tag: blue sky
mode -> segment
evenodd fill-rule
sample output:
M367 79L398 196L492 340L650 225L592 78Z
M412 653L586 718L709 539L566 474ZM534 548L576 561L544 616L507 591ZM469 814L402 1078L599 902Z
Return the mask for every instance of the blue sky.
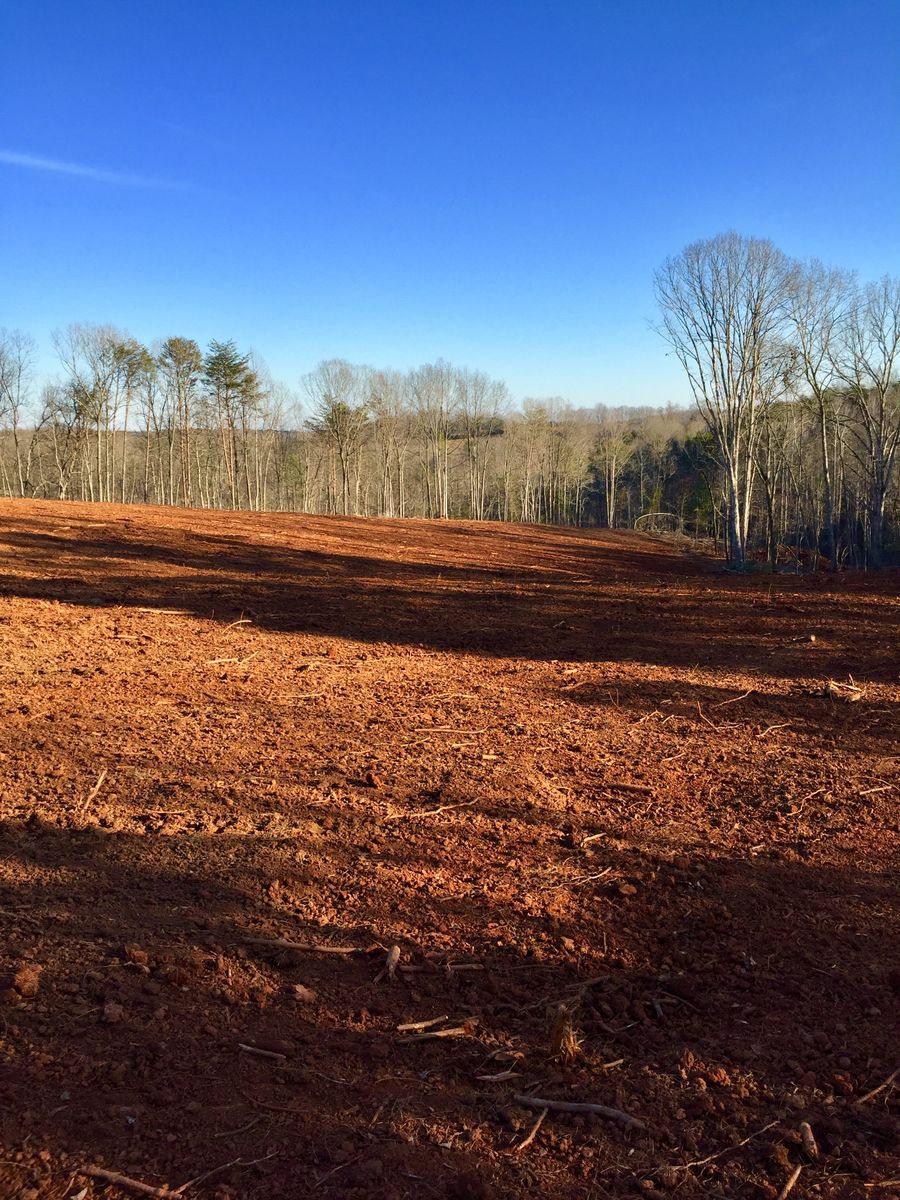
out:
M262 353L276 375L292 385L325 356L402 368L441 357L505 378L516 397L558 394L577 404L686 402L687 388L654 332L653 270L691 240L731 228L772 238L789 254L820 257L872 276L900 268L900 3L709 0L630 2L464 0L174 3L6 0L0 9L4 78L0 105L0 324L34 333L51 368L50 331L75 320L114 323L144 340L172 334L235 340Z

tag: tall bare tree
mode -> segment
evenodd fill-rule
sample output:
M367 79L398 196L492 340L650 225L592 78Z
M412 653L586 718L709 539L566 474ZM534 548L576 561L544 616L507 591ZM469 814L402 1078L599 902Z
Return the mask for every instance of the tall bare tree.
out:
M881 567L883 558L885 503L895 469L900 438L900 302L900 277L886 276L876 283L870 283L859 293L846 321L846 360L841 368L857 419L852 429L863 453L867 478L869 531L867 563L874 568Z
M834 489L831 444L838 421L841 365L838 361L843 344L841 336L851 310L855 286L851 273L825 267L818 260L795 267L790 281L788 305L791 336L797 348L802 382L816 418L821 459L824 524L830 566L836 570L838 558L834 510Z
M340 471L340 512L345 515L356 510L355 496L351 503L352 483L357 474L360 448L368 414L369 399L365 379L365 371L343 360L329 360L321 363L315 371L305 377L304 384L314 412L309 426L322 436L326 444L336 455Z
M15 487L21 497L28 495L31 487L30 470L34 447L33 432L27 428L27 411L31 398L31 387L36 343L29 335L18 330L0 329L0 425L8 425L14 449Z
M756 444L759 434L759 415L766 400L765 385L773 345L782 339L790 273L788 260L770 241L729 233L689 245L681 254L668 260L656 274L655 288L662 315L661 331L685 370L694 398L714 438L726 480L730 559L737 567L745 565Z

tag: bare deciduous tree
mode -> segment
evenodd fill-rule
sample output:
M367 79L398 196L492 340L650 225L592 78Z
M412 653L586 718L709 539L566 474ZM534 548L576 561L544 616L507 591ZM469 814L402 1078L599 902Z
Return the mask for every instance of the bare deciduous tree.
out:
M773 345L781 340L790 275L789 261L771 242L731 233L691 244L679 255L668 260L656 274L656 294L662 313L661 331L685 370L697 405L714 437L726 480L730 559L739 568L745 563L754 470L754 457L761 409L766 401L765 387Z

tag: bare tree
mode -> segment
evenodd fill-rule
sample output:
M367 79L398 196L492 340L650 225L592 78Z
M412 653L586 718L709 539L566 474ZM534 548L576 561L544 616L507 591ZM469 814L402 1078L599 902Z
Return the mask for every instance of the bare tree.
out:
M439 359L436 363L424 365L411 374L411 388L422 439L423 465L426 494L426 516L448 518L450 509L450 475L451 429L457 411L458 389L458 374L449 363Z
M482 372L465 370L458 373L458 403L461 428L465 447L468 481L468 503L470 516L481 521L486 515L488 456L490 440L502 430L502 415L509 405L509 396L505 384L491 379Z
M594 460L598 477L601 482L603 499L603 524L608 528L615 528L618 488L621 474L635 450L635 438L629 434L626 422L616 419L607 412L598 408L598 419L599 427L595 443Z
M833 570L837 568L837 543L834 512L834 491L831 441L837 426L841 367L838 360L842 346L841 333L846 324L854 294L854 282L851 273L825 267L817 260L795 268L790 282L788 308L792 339L798 350L801 376L816 418L821 459L824 524L830 564Z
M314 408L310 427L322 436L326 444L337 456L341 477L340 512L346 515L351 512L351 481L355 476L362 439L368 414L368 399L364 371L343 360L329 360L319 364L318 368L304 379L305 388Z
M714 436L726 480L730 560L740 568L745 561L750 515L754 452L759 434L759 414L765 400L764 387L771 344L781 339L790 274L787 258L768 241L729 233L689 245L679 256L669 259L657 273L654 286L662 314L661 333L670 344L685 371L700 412Z
M33 431L24 431L23 424L27 419L27 408L30 402L30 392L35 351L34 341L29 335L17 330L0 329L0 422L7 423L13 442L17 492L22 497L28 496L31 485L30 471L34 445Z
M847 385L856 417L852 430L864 455L867 479L869 528L867 564L874 569L880 567L883 559L885 502L894 472L900 440L900 384L897 374L900 363L900 279L886 276L877 282L869 284L859 293L846 322L846 351L839 368Z

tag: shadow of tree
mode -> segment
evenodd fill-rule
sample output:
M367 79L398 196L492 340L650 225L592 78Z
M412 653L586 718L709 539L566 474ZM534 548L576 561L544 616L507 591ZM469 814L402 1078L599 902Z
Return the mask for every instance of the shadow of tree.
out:
M6 1003L0 1083L6 1144L39 1143L72 1169L87 1161L175 1185L240 1158L197 1190L205 1195L228 1183L247 1199L314 1191L324 1196L517 1196L529 1188L554 1197L631 1194L643 1179L679 1177L681 1194L729 1195L729 1179L780 1180L786 1161L801 1161L792 1138L800 1119L814 1123L824 1158L806 1170L836 1196L900 1151L900 1119L882 1105L854 1103L895 1066L897 1001L885 969L885 946L897 945L896 879L878 872L675 853L665 846L581 852L576 873L601 877L568 887L557 878L572 858L557 827L542 824L533 833L548 848L548 880L458 869L466 818L458 813L424 851L391 842L365 851L310 820L305 845L294 829L283 834L145 833L31 821L0 826L4 936L18 966L33 961L44 967L37 997ZM583 1117L554 1116L539 1160L509 1154L517 1090L616 1105L647 1121L643 1132ZM567 1004L583 1045L569 1065L551 1053L549 1028L560 1003ZM395 1027L440 1016L470 1024L464 1037L407 1043ZM355 955L283 952L246 943L253 936L361 946ZM771 1121L777 1124L747 1145L695 1171L677 1168L735 1145ZM377 981L387 946L402 948L398 979ZM310 897L320 912L339 908L341 920L313 924L297 915ZM352 863L364 885L343 897L339 880ZM283 1061L241 1051L241 1043L284 1056ZM316 993L310 1004L296 1001L297 983ZM28 916L38 901L49 919L39 924ZM509 1081L478 1081L512 1068ZM454 971L454 961L484 968Z
M207 514L149 509L155 524L109 515L133 510L103 505L104 517L90 516L92 505L46 505L47 517L18 517L9 501L2 508L0 539L8 569L0 578L0 595L56 600L70 604L175 607L195 616L223 621L248 612L261 628L502 656L738 669L761 667L788 678L809 671L842 678L857 669L864 649L871 679L894 680L893 646L897 629L896 572L873 578L736 578L646 536L628 533L507 526L487 529L475 522L439 524L253 514L220 514L231 532L212 534L208 525L192 526Z
M739 1199L776 1194L801 1156L796 1127L808 1118L823 1149L798 1188L848 1198L890 1172L899 1147L896 1090L859 1104L897 1065L897 892L893 795L897 603L891 579L735 579L634 534L541 529L0 503L5 718L1 743L0 942L4 948L0 1105L0 1193L63 1200L76 1168L91 1161L158 1184L214 1173L187 1194L267 1200L276 1196L588 1199L666 1193ZM532 1147L512 1150L536 1116L513 1102L516 1091L615 1105L644 1120L642 1131L577 1114L548 1117ZM868 689L856 705L812 695L811 683L853 673ZM440 1017L466 1028L458 1037L405 1042L396 1026ZM288 953L247 942L254 936L361 947L357 954ZM564 1004L581 1044L569 1062L550 1043ZM390 945L402 950L396 980L378 979ZM36 995L23 995L30 963L43 967ZM60 601L71 608L16 605L16 598Z

